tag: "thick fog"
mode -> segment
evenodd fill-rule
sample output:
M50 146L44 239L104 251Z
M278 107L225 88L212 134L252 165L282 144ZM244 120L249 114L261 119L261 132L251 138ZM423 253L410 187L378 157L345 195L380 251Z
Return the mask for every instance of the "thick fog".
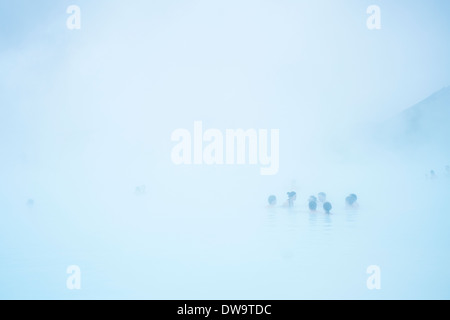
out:
M0 5L0 298L294 299L305 298L449 298L450 258L446 245L448 241L450 172L449 129L450 81L449 6L446 1L376 1L381 8L382 30L368 30L366 8L373 3L357 1L197 1L77 2L81 9L81 30L67 30L67 3L55 4L48 0L36 5L20 1ZM260 144L255 165L250 162L251 147L247 145L244 164L227 164L226 131L239 129L254 130L260 143L262 130L268 130L268 157L273 149L270 132L279 131L279 152L270 156L280 162L274 175L261 175ZM173 150L182 139L173 133L181 128L191 136L191 164L174 164ZM223 135L223 147L210 154L222 164L205 164L206 131ZM308 212L308 198L324 191L333 207L330 214ZM66 290L66 268L72 264L81 267L82 291ZM381 267L381 290L368 290L366 269L373 264ZM349 209L344 200L350 193L358 196L359 209ZM282 207L290 191L298 193L294 208ZM277 205L267 209L269 195L277 196ZM194 131L197 122L203 123L200 136ZM199 149L202 164L194 164ZM193 145L202 140L203 148Z

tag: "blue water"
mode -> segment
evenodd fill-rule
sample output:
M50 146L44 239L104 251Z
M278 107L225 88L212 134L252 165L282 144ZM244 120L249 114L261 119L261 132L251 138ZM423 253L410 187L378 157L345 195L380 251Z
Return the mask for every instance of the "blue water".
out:
M332 216L321 213L312 214L307 211L305 191L298 199L293 209L280 208L268 209L264 207L264 199L250 199L235 206L227 202L208 207L200 201L196 203L176 201L161 203L154 201L159 192L137 194L133 192L111 195L81 193L85 200L72 196L71 203L61 194L57 199L43 196L27 204L27 200L20 201L9 192L10 198L2 198L2 222L0 226L1 263L0 268L0 298L77 299L81 298L214 299L414 299L449 298L450 273L449 230L450 224L448 199L449 181L443 178L431 182L419 175L407 181L403 177L391 178L391 183L381 186L388 177L379 176L360 188L360 210L346 210L343 203L344 192L328 193L334 207ZM67 290L66 285L66 267L77 264L81 269L81 290ZM381 290L368 290L366 268L377 264L381 269Z

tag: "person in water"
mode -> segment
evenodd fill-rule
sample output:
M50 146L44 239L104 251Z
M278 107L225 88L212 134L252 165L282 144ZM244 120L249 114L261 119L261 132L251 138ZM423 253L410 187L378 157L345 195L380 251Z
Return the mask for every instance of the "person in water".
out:
M316 197L312 195L312 196L309 197L308 202L316 202L317 204L317 198Z
M323 205L324 212L327 214L331 214L332 206L330 202L325 202Z
M350 194L346 199L346 207L351 209L355 209L359 208L359 206L358 201L357 203L358 198L356 194Z
M34 200L32 199L28 199L27 202L27 206L29 207L33 207L34 205Z
M272 208L276 206L277 202L277 200L276 196L272 195L268 197L268 208Z
M284 207L292 207L294 206L294 202L296 199L296 192L291 191L293 192L289 192L287 193L288 197L288 200L284 203Z
M316 213L317 211L317 202L314 201L310 201L308 207L309 205L309 209L311 213Z
M323 205L326 201L327 203L327 197L326 193L322 192L321 191L318 195L318 199L320 205L321 204Z
M431 170L429 174L429 178L432 180L438 179L437 178L437 176L434 170Z

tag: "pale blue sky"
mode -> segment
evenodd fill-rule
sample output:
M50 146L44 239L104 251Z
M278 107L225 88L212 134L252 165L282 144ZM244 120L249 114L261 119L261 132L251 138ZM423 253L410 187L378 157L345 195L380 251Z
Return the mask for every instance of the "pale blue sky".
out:
M82 10L82 30L70 31L65 28L66 8L72 1L13 1L0 4L0 75L3 130L18 128L19 113L35 113L38 118L46 112L57 117L52 108L64 106L63 98L76 93L70 100L77 104L92 103L94 99L107 103L91 108L91 122L97 122L97 117L128 118L130 126L135 121L148 121L149 105L158 110L158 125L167 124L167 130L178 127L186 120L213 120L219 118L224 121L211 126L288 126L289 121L300 121L304 130L311 130L319 123L333 130L389 117L419 101L450 82L449 18L446 14L450 6L446 1L181 1L160 2L136 1L76 1ZM382 9L382 31L369 31L366 27L366 6L377 3ZM139 120L132 113L120 114L124 104L137 112ZM33 101L35 107L24 101L27 97Z
M0 6L0 67L1 141L10 156L33 146L49 151L56 147L49 142L68 135L80 145L97 133L115 139L132 140L147 146L170 149L170 133L177 128L191 126L194 120L203 120L206 126L221 128L278 128L283 130L284 141L290 145L289 137L305 148L317 145L321 138L391 117L450 83L450 52L449 2L441 1L264 1L95 1L39 1L2 2ZM382 31L369 31L366 27L366 8L372 4L379 4L382 14ZM67 6L75 3L82 8L82 29L77 31L66 30Z

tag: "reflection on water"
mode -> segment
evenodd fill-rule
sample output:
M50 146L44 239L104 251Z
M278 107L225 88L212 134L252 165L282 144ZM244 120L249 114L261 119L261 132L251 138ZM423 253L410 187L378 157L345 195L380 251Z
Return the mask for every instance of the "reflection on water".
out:
M448 186L427 184L415 189L410 189L401 193L377 194L376 198L383 198L383 203L366 196L359 210L347 210L336 205L331 216L322 212L312 213L298 206L293 208L257 208L251 205L239 207L207 207L200 205L194 210L177 203L170 205L156 207L153 200L131 194L128 198L112 197L106 205L73 200L70 207L63 200L57 205L53 202L40 199L31 211L21 200L16 206L3 204L3 222L0 226L1 262L0 269L1 297L82 298L220 299L224 298L245 299L358 298L397 298L450 297L450 258L448 251L450 221L447 202ZM78 294L65 290L65 271L68 265L79 265L82 272L82 289ZM382 273L382 290L374 292L366 288L366 268L371 265L379 265Z
M307 259L309 254L315 255L314 249L322 250L321 246L327 246L338 243L344 248L348 249L354 247L354 242L352 238L358 235L358 215L362 213L357 210L347 210L337 211L332 214L327 214L320 212L310 212L293 209L279 208L267 209L267 234L270 234L274 243L278 241L291 251L288 257L301 256Z

